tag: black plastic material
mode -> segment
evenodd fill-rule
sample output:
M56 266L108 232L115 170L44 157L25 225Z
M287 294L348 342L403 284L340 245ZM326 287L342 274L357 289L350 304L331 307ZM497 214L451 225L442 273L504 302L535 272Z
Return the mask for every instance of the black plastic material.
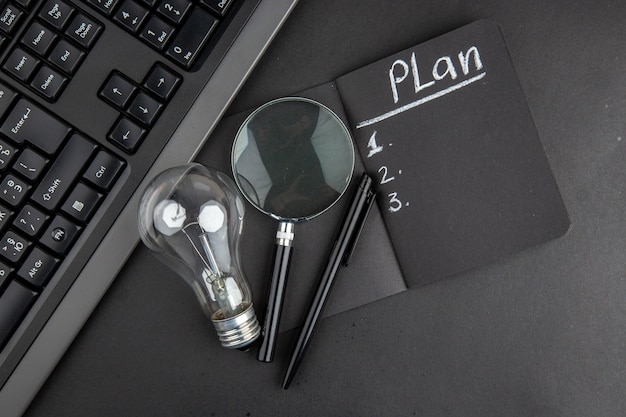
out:
M283 304L285 291L289 270L291 255L293 251L293 247L289 246L285 246L277 244L275 247L273 270L268 291L266 313L262 330L262 340L257 359L263 362L272 362L276 343L276 339L279 331L280 318Z

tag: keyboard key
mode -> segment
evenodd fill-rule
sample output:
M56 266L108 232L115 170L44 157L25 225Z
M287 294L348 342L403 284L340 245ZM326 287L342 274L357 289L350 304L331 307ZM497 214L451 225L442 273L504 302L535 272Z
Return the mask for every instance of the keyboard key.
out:
M35 70L39 63L39 60L32 55L19 48L15 48L5 62L3 68L8 72L22 81L27 81Z
M137 88L135 84L118 73L112 73L100 90L99 96L120 109L124 109Z
M7 111L17 94L13 90L2 83L0 83L0 115L3 115Z
M121 117L108 135L107 139L113 143L119 146L127 152L132 153L137 149L147 132L146 130L135 123L124 117Z
M0 138L0 170L4 170L11 162L16 153L16 149Z
M112 187L119 173L121 172L124 162L111 154L101 149L85 172L83 178L102 190L110 190Z
M35 181L44 170L47 163L47 160L36 152L29 148L25 148L20 154L13 167L13 170L31 181Z
M0 348L4 346L34 302L38 294L32 290L28 289L16 281L11 281L4 293L0 297Z
M3 124L0 128L0 132L19 144L27 142L33 145L47 154L52 154L56 152L70 131L69 127L39 107L24 99L20 99L15 106Z
M39 234L48 219L47 215L31 205L26 205L16 217L13 223L14 227L32 238Z
M14 0L15 3L25 9L30 9L35 0Z
M54 253L62 255L67 254L71 248L72 245L78 236L81 230L79 226L59 215L54 218L40 239L40 243L47 247Z
M103 196L93 189L82 183L78 183L62 207L62 210L71 217L78 222L83 223L87 222L99 204Z
M29 246L30 242L15 233L8 230L0 240L0 257L12 264L18 263L26 253Z
M85 55L85 53L65 40L60 40L48 56L48 60L65 72L69 74L74 74Z
M12 218L13 213L10 209L3 205L0 205L0 232L4 230L11 222L11 216Z
M70 139L50 168L32 195L32 200L48 211L54 210L59 204L70 190L72 185L79 176L86 162L97 147L93 143L77 134L74 134Z
M58 36L55 32L49 29L38 22L35 22L31 24L21 40L22 44L30 48L39 54L45 56L52 44Z
M68 78L47 66L43 65L39 70L31 83L31 87L44 96L53 101L57 100L64 88L68 80Z
M10 266L2 262L0 262L0 292L1 294L1 289L4 287L5 283L8 283L13 270Z
M144 124L149 126L153 125L158 115L162 109L163 105L159 102L145 93L140 92L135 98L129 107L128 112Z
M180 76L179 76L162 65L156 64L152 69L146 78L143 84L146 88L155 94L164 101L168 101L172 97L182 80Z
M49 0L42 8L40 12L39 17L53 26L57 30L61 31L68 22L70 17L74 11L73 7L62 1L53 0Z
M91 49L95 43L103 27L100 23L81 13L78 13L72 20L65 33L69 37L87 49Z
M0 30L7 34L12 34L18 26L24 12L20 10L20 9L9 3L0 9Z
M28 184L12 175L7 175L2 181L0 185L0 199L12 207L16 207L21 204L30 188Z
M163 0L157 9L157 12L162 16L176 25L178 25L192 6L191 2L187 0Z
M139 36L149 44L159 50L162 50L173 33L174 29L171 25L165 22L156 16L152 16L142 31Z
M115 15L114 20L118 22L123 27L133 33L136 33L148 15L150 11L131 0L126 0L121 6Z
M91 4L97 9L107 16L110 16L113 11L118 3L119 3L119 0L87 0L87 2Z
M203 10L199 8L195 8L187 21L176 35L172 43L165 54L170 57L185 68L190 68L196 58L218 25L219 20Z
M229 7L234 3L234 0L201 0L201 2L214 12L220 16L224 16Z
M40 288L47 284L59 264L59 260L50 254L36 246L23 263L17 274L21 278L33 285Z

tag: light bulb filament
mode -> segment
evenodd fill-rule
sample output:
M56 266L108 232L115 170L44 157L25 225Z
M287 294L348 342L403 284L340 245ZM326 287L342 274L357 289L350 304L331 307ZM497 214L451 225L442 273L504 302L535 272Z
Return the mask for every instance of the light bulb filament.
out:
M210 274L210 282L223 276L223 274L219 267L213 251L209 242L208 233L205 232L197 236L203 249L200 250L194 240L190 235L187 230L190 226L198 226L197 221L186 225L182 230L188 239L196 253L202 261Z

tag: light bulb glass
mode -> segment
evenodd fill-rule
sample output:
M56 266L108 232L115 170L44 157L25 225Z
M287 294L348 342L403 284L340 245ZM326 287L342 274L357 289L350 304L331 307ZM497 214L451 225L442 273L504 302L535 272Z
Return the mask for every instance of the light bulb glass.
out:
M195 292L205 312L213 322L222 345L229 348L241 348L249 344L260 335L260 327L253 308L252 293L241 268L239 243L243 228L244 204L233 181L225 173L196 164L189 164L166 170L153 179L142 195L138 211L138 224L141 238L145 245L163 262L185 279Z

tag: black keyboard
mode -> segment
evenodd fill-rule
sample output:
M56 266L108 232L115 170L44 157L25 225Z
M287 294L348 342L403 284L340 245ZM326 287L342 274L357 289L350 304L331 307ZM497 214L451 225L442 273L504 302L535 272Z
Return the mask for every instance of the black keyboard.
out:
M0 25L3 35L2 44L7 50L1 69L21 85L22 90L5 83L0 84L0 348L4 346L51 278L112 188L127 163L125 155L110 150L112 144L127 154L135 153L159 118L183 81L183 77L168 64L156 61L142 79L136 80L115 68L97 90L97 97L120 113L104 137L94 138L70 122L64 120L30 97L33 92L51 103L59 99L99 40L106 26L100 19L109 19L179 66L189 70L231 10L235 10L234 0L202 1L197 5L187 0L87 0L102 16L94 17L94 10L63 0L17 0L3 3L0 14Z
M4 345L70 250L83 229L113 186L124 166L125 161L83 134L74 127L4 85L0 85L0 93L3 112L0 117L4 121L0 126L0 252L0 348Z
M0 0L0 395L0 402L10 397L4 386L26 353L40 355L41 347L31 348L58 309L64 297L86 270L106 269L107 281L114 271L107 262L120 266L138 239L136 230L129 230L119 253L94 265L90 260L95 252L109 254L100 246L112 247L109 239L127 231L132 207L149 171L175 161L190 160L228 105L296 0L282 0L260 8L261 0ZM244 30L249 20L254 21L261 38ZM58 347L51 362L58 360L63 348ZM67 331L69 339L77 330L75 324ZM21 393L20 382L9 387ZM164 159L164 148L175 155ZM188 141L178 136L192 134ZM224 68L223 59L233 67ZM223 81L213 75L219 73Z

